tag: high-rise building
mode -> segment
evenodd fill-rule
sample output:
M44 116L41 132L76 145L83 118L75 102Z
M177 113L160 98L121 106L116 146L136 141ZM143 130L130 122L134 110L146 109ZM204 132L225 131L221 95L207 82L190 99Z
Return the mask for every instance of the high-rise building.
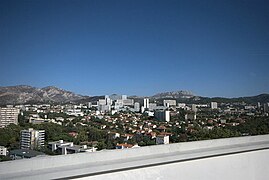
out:
M165 111L160 110L156 110L155 112L154 110L154 115L157 120L169 122L170 120L170 111L163 110Z
M145 111L145 110L144 106L141 106L141 113L144 113Z
M21 111L17 108L10 107L6 107L4 108L0 108L0 128L3 128L9 125L10 124L18 124L18 116L20 112Z
M121 109L124 105L123 104L123 100L119 99L117 100L116 101L114 107L117 111L118 110Z
M20 136L20 145L21 149L32 149L39 148L43 146L44 146L45 138L45 130L35 130L32 128L27 129L29 130L22 130Z
M91 108L92 106L92 102L88 102L88 108Z
M261 103L259 101L257 104L257 109L260 109L261 107Z
M111 108L112 101L108 95L107 96L106 94L105 99L99 99L97 103L98 106L97 107L100 112L108 112L112 109Z
M149 107L149 100L150 99L146 98L144 100L144 106L143 104L144 108L148 109Z
M106 105L112 105L112 101L108 95L105 96L105 101Z
M217 106L217 102L211 102L211 109L217 109L218 107Z
M135 102L134 105L134 110L135 112L139 112L140 110L140 104L137 102Z
M269 112L269 103L264 103L264 112Z
M99 105L98 108L99 111L103 113L105 113L111 111L111 106L109 105Z
M192 111L197 112L197 105L196 104L192 104Z

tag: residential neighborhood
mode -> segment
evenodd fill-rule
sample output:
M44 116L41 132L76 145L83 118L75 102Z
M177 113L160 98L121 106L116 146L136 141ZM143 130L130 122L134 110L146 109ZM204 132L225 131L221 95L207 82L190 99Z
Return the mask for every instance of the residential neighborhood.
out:
M218 103L216 102L191 104L179 102L175 99L164 99L160 102L155 99L146 98L138 100L129 98L125 95L116 95L114 94L110 96L106 95L103 99L83 104L38 104L10 105L0 108L0 123L2 126L0 133L8 132L12 130L16 129L17 133L15 137L9 136L1 136L1 155L6 156L10 155L11 159L18 159L21 150L41 151L43 155L55 155L75 153L86 153L98 151L105 149L114 149L137 148L143 146L165 144L208 139L253 135L252 130L245 128L253 121L263 123L263 119L268 119L268 103L248 104L244 102L228 103ZM262 130L253 132L258 134L268 132L269 128L266 125ZM13 153L17 149L17 155Z

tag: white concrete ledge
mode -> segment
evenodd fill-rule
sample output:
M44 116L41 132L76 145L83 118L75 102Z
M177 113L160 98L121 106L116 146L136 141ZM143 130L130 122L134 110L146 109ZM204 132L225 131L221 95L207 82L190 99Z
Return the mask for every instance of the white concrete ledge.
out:
M261 150L269 148L269 135L263 135L259 136L253 136L233 138L211 140L180 143L165 145L150 146L132 149L116 150L110 150L91 153L85 153L43 157L5 162L0 163L0 175L1 179L47 179L68 178L72 177L76 178L85 176L92 176L104 173L107 173L119 171L126 171L130 169L134 169L160 165L164 164L195 160L195 159L208 158L216 156L225 156L231 154L242 153Z

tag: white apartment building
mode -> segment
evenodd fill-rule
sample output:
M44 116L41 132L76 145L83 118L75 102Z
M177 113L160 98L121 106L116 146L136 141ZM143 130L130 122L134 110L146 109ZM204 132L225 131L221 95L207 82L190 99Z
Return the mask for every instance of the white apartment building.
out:
M176 106L176 100L163 100L163 104L165 107Z
M123 105L126 106L133 106L134 104L134 100L132 99L123 99L122 102L123 100Z
M99 99L97 103L97 105L106 105L107 103L106 99Z
M103 113L111 111L111 106L109 105L98 105L98 110Z
M192 110L193 112L197 112L197 105L196 104L192 104Z
M135 112L139 112L140 110L140 103L136 102L134 104L134 110Z
M269 112L269 103L264 103L264 112Z
M10 107L6 107L4 108L0 108L0 128L3 128L9 125L10 124L18 124L18 116L20 112L21 111L17 108Z
M60 141L50 142L48 143L49 147L51 150L59 153L63 155L71 154L75 153L86 152L94 152L98 149L93 147L90 148L86 146L88 145L77 146L79 145L74 145L73 142L65 142L62 140L58 140Z
M120 110L123 106L123 100L119 99L120 100L116 100L114 107L116 110Z
M217 109L218 107L217 106L217 102L211 102L211 109Z
M65 112L67 115L80 116L84 116L84 113L80 110L82 109L71 108L73 109L66 109Z
M21 132L20 141L20 145L21 149L32 149L39 148L43 146L44 146L45 138L45 130L35 130L31 128L27 129L29 130L22 130Z
M149 108L149 100L150 99L146 98L144 100L144 108Z
M112 105L112 101L113 102L107 94L105 97L105 102L106 104L104 105Z

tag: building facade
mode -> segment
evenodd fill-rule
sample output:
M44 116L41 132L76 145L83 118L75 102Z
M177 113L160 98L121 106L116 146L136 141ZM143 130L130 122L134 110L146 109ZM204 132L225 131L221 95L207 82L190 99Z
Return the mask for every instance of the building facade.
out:
M264 103L264 112L269 112L269 103Z
M20 112L21 111L17 108L10 107L6 107L4 108L0 108L0 128L3 128L9 125L10 124L18 124L18 116Z
M140 103L136 102L134 104L134 110L135 112L139 112L140 110Z
M191 108L192 110L192 111L196 113L197 111L197 105L196 104L192 104Z
M149 100L150 99L146 98L144 100L144 108L147 108L145 109L149 108Z
M7 155L7 151L8 152L6 147L2 146L0 146L0 155L5 156Z
M156 137L156 143L157 145L162 144L169 144L169 136L165 135L160 135Z
M94 152L98 149L93 147L90 148L86 146L88 145L77 146L79 145L74 145L73 142L65 142L62 140L58 140L60 141L50 142L48 143L49 147L53 152L58 152L56 153L64 155L77 153L84 152Z
M132 99L123 99L122 102L123 100L123 105L126 106L133 106L134 104L134 100Z
M39 148L43 146L44 146L45 138L45 130L35 130L31 128L27 129L29 130L23 130L21 131L20 140L20 145L21 149L32 149Z
M211 109L217 109L218 107L217 106L217 102L211 102Z
M157 120L169 122L170 120L170 111L163 110L165 111L160 110L156 110L155 112L154 110L154 115L156 119L157 117Z
M165 107L176 106L176 100L163 100L163 104Z

